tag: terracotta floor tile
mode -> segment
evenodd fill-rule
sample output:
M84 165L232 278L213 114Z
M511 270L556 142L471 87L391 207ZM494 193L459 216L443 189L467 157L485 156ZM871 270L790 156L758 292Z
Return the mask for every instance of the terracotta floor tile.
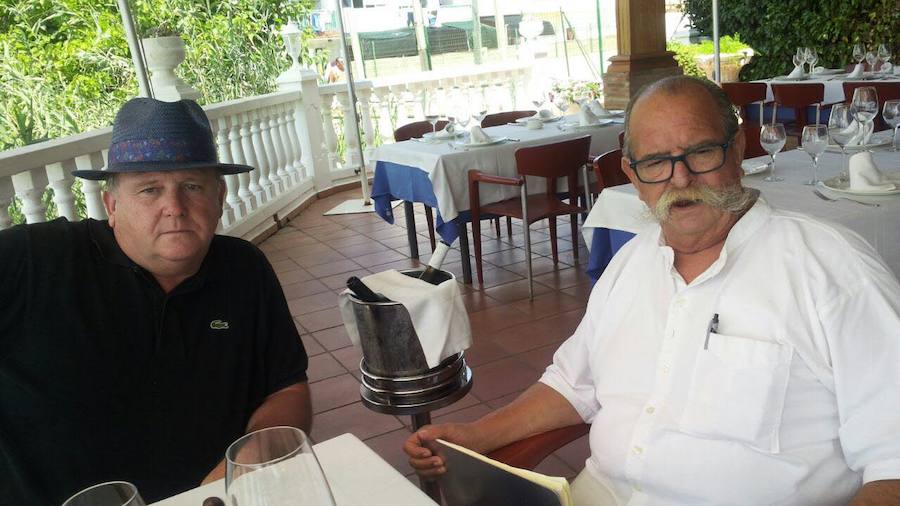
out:
M294 270L298 269L300 266L291 259L286 259L271 263L273 270L277 273Z
M551 257L537 256L533 256L532 263L532 273L533 277L553 272L558 270L570 268L568 264L561 262L554 264ZM515 273L527 279L527 263L524 261L505 266L504 269Z
M552 255L552 250L551 241L547 241L533 244L532 249L532 253L548 256ZM565 232L560 233L558 239L558 252L560 253L572 250L572 244L570 240L563 239L563 237L570 238L572 234L568 233L568 227Z
M366 408L359 401L355 403L320 413L315 417L311 434L312 439L317 442L324 441L348 432L363 440L393 431L404 427L394 416L377 413Z
M457 423L465 423L472 422L493 411L488 407L482 404L478 404L471 407L452 412L445 415L433 418L433 423L448 423L452 422Z
M351 230L352 234L342 238L330 239L326 241L329 246L340 251L349 246L361 244L371 243L371 239L355 231Z
M503 306L495 306L469 315L470 324L474 335L479 336L488 336L492 333L497 331L523 322L530 321L531 318L526 314L510 306L507 305Z
M333 357L328 353L323 353L309 358L309 364L307 372L308 379L310 383L343 374L347 374L347 370Z
M288 301L288 306L292 315L297 316L315 312L325 309L336 308L338 304L338 296L331 290L326 287L326 291Z
M297 268L280 272L276 272L276 275L283 286L295 283L315 279L306 270L299 267L295 267ZM293 260L286 260L289 261L293 263Z
M401 237L406 238L407 232L405 228L398 226L393 226L376 230L368 231L363 234L373 239L378 240L396 237Z
M399 472L403 474L409 473L412 469L408 462L408 457L402 449L403 444L412 432L405 427L400 429L365 440L364 443L367 445Z
M368 269L374 273L381 272L392 269L403 270L421 268L425 265L419 261L403 257L402 259L377 265L376 265Z
M302 334L301 337L307 356L311 357L326 352L325 348L310 334Z
M386 252L394 252L390 248L376 241L369 240L364 243L345 246L337 249L342 255L348 258L355 259L362 256Z
M527 388L537 381L541 373L515 358L508 358L473 368L473 383L472 391L478 399L485 401Z
M589 298L593 285L589 283L587 284L580 284L570 287L562 289L560 292L570 296L583 299L587 302Z
M492 264L496 266L504 266L524 261L526 257L525 251L521 249L516 248L514 249L509 249L497 252L496 253L484 254L482 256L484 262Z
M462 293L461 297L465 305L468 312L471 313L481 311L490 307L502 304L501 302L494 299L485 294L484 292L472 290L467 293Z
M341 273L343 273L360 269L362 266L353 261L348 259L344 259L314 266L307 267L307 271L316 278L326 277Z
M332 356L340 362L347 370L356 375L359 374L360 359L362 358L362 353L356 346L349 346L331 351Z
M313 279L310 279L302 282L287 284L282 282L282 286L285 297L288 301L327 291L331 291L331 288L317 280Z
M493 410L495 410L507 405L517 398L525 389L516 391L495 399L490 400L485 403Z
M313 333L312 335L319 344L326 350L331 351L346 347L352 344L347 334L346 328L342 325L341 325Z
M432 412L432 418L436 418L453 412L468 408L480 403L479 399L472 395L470 391L466 396L452 404Z
M264 251L264 253L269 262L271 263L282 260L288 259L290 257L286 253L280 250L271 250L267 251Z
M520 280L485 289L486 294L495 299L505 302L511 302L529 298L529 287L527 279L520 279ZM548 292L550 288L534 282L533 288L535 296Z
M543 372L552 362L554 353L563 342L557 342L552 344L545 346L520 354L516 355L516 358L536 369Z
M532 321L526 324L521 324L501 330L491 337L491 341L509 354L518 354L548 345L560 342L571 334L563 331L553 330L547 329L546 325L539 325L537 321Z
M485 263L483 274L483 282L481 286L486 289L497 286L503 285L517 280L521 280L523 276L512 272L502 268L491 268ZM474 261L473 259L472 266L472 274L473 278L477 283L477 276Z
M313 413L316 414L343 406L355 403L360 400L359 389L360 383L356 378L345 372L346 373L335 376L310 384Z
M581 284L586 283L590 283L590 278L582 269L571 267L566 268L562 268L558 270L534 276L534 281L549 287L555 290L559 290Z
M511 356L510 352L504 348L498 345L489 339L485 338L476 337L471 347L465 351L465 356L467 363L470 367L481 365Z
M378 266L395 262L407 261L409 257L391 249L386 249L383 251L366 254L359 256L353 258L353 261L363 267L377 272L383 270L376 266Z
M549 292L534 296L534 300L525 299L510 303L513 307L531 316L536 319L545 317L580 308L585 308L587 301L586 299L574 297L557 292Z
M342 324L342 320L338 308L333 308L297 316L294 318L309 332L314 332L337 326Z

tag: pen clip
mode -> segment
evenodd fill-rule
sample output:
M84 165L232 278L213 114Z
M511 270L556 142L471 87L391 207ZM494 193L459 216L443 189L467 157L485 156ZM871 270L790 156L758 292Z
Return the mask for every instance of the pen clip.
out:
M719 316L716 312L712 317L708 325L705 338L703 349L707 351L711 332L718 332Z

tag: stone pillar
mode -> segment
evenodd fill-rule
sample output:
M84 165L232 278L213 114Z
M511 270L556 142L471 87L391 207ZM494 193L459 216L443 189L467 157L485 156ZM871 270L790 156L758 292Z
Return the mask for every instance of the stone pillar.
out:
M631 98L642 86L668 76L683 74L674 57L674 53L666 51L665 16L665 0L617 0L616 5L617 43L618 55L610 58L611 63L604 77L604 95L605 107L612 109L624 109Z

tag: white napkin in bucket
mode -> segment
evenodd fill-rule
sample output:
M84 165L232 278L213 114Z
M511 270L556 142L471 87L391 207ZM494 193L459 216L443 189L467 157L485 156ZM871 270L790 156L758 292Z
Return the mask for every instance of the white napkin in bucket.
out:
M793 70L787 77L793 79L799 78L804 76L806 74L805 73L803 69L803 65L797 65Z
M579 118L579 125L584 126L593 125L597 123L598 119L596 115L591 111L590 104L585 104L580 107Z
M473 126L470 132L470 143L484 143L489 142L493 140L491 136L486 133L482 128L476 125L477 126Z
M854 68L852 72L851 72L845 77L850 78L855 78L862 77L864 68L862 63L858 63Z
M611 116L611 113L602 105L598 99L594 99L588 104L592 113L599 118Z
M413 326L419 338L429 368L437 367L441 361L470 347L472 343L472 336L468 316L459 291L459 285L452 279L436 285L403 274L396 270L388 270L361 278L370 289L394 301L402 303L410 314ZM339 307L344 324L353 345L360 346L360 339L352 303L349 298L349 289L339 294Z
M852 155L849 160L849 169L850 189L854 190L869 191L887 191L896 189L897 185L889 181L885 176L878 168L874 162L871 152L866 151Z

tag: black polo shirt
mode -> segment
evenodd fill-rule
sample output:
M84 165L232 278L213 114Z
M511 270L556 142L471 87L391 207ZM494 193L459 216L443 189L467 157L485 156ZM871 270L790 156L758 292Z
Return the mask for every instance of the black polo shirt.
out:
M124 255L106 221L87 220L73 223L60 219L48 223L14 227L0 232L0 504L58 505L73 493L89 485L110 480L132 481L148 503L196 486L223 457L226 447L242 434L251 414L269 394L306 379L307 358L275 274L262 253L247 241L216 235L199 272L166 295L151 275Z

